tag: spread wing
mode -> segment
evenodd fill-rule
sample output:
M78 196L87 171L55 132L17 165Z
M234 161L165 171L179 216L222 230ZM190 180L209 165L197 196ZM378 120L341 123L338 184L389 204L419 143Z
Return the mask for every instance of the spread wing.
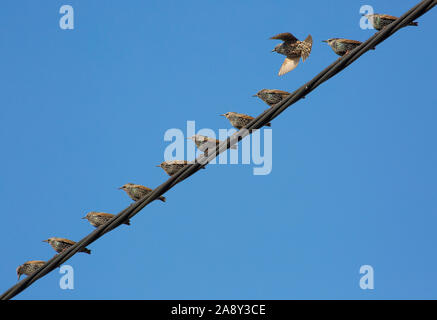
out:
M311 52L313 40L311 35L308 35L308 36L304 41L300 43L301 52L302 62L304 62L309 56Z
M281 76L295 69L299 63L300 57L298 56L290 58L286 57L279 71L278 75Z
M290 33L281 33L269 38L271 39L275 39L279 40L295 42L299 40Z

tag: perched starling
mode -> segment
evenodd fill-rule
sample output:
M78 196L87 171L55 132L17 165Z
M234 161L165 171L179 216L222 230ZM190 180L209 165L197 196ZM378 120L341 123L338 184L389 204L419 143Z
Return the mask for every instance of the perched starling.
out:
M126 184L119 188L120 190L124 190L132 200L137 201L141 199L153 191L153 190L147 187L141 185L129 183ZM162 196L161 195L158 199L165 203L166 199L166 198Z
M312 44L313 40L310 34L304 41L300 41L290 33L281 33L270 38L270 39L274 39L283 40L284 42L276 46L272 51L287 56L283 63L279 71L278 75L280 76L291 71L296 68L301 58L303 63L307 59L310 54L312 48Z
M33 261L28 261L18 267L17 266L16 272L19 280L22 274L29 276L41 268L45 263L45 261L35 260Z
M99 212L88 212L86 216L81 219L87 219L90 223L91 225L95 227L99 227L107 222L112 219L115 215L107 213ZM123 223L130 226L130 221L129 220L125 222Z
M181 160L170 160L172 161L167 161L160 163L162 164L157 165L157 167L161 167L169 176L173 175L183 168L187 166L195 164L195 163L191 161ZM201 168L205 169L204 167Z
M43 240L43 242L46 242L50 244L55 251L59 253L65 250L76 243L76 242L73 241L68 239L52 237L46 240ZM84 248L79 251L89 254L91 254L90 250L86 248Z
M222 141L209 137L197 134L193 136L186 139L191 139L196 145L198 149L206 155L208 154L208 150L212 150L215 151L218 144L219 145ZM237 149L237 145L233 144L230 148L233 149Z
M324 40L322 41L328 43L333 50L336 54L342 56L348 53L363 43L359 41L340 38L331 38L333 39ZM372 50L374 49L373 47Z
M220 116L225 116L236 129L240 130L252 121L254 118L250 116L233 112L229 112L225 113ZM270 127L271 125L270 123L266 123L268 124L264 125Z
M275 89L262 89L256 94L252 96L257 97L261 99L270 106L272 106L280 102L285 98L286 98L291 94L288 92Z
M367 14L369 15L365 15L365 16L377 31L381 30L385 27L393 22L399 18L392 16L384 14ZM418 26L418 22L412 22L407 26Z

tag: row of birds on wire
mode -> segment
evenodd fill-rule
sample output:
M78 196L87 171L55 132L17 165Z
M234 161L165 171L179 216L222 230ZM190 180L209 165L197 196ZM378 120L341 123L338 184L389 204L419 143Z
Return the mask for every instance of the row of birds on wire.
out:
M280 54L286 56L285 60L280 68L278 75L281 76L291 71L297 67L300 61L304 62L310 55L313 41L310 34L304 41L300 41L290 33L281 33L269 38L284 41L274 47L272 51ZM359 46L362 42L343 38L333 38L322 41L327 43L337 55L344 56L354 49ZM290 93L285 91L274 89L262 89L253 96L260 98L271 107L288 97ZM149 194L154 190L142 185L127 183L118 189L124 190L132 200L137 201ZM192 140L200 151L205 153L218 145L221 141L202 135L195 135L187 139ZM248 115L232 112L228 112L222 115L228 119L233 127L239 130L243 128L251 122L254 118ZM397 17L384 14L370 14L365 15L372 24L374 28L379 31L397 19ZM97 228L103 225L112 219L115 215L102 212L96 212L92 211L82 218L88 220L91 225ZM170 161L165 161L158 165L170 176L171 176L186 166L194 164L185 160L172 160ZM45 264L46 261L36 260L26 262L18 267L16 271L19 280L21 275L30 275L35 272ZM64 238L52 237L44 241L51 245L56 252L60 253L76 243L75 242ZM89 254L92 252L87 248L83 248L80 252ZM167 201L165 197L161 196L158 199L163 202ZM417 22L412 22L410 26L418 26ZM129 220L123 223L129 225ZM230 148L236 149L235 145ZM270 126L269 122L266 126Z

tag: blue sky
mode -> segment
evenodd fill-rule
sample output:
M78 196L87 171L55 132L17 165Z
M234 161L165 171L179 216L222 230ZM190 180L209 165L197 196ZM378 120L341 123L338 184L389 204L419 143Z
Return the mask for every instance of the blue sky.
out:
M253 165L211 165L166 194L167 203L154 202L133 219L131 227L122 226L91 245L92 255L78 254L67 263L75 269L75 290L61 290L58 283L61 276L56 270L19 295L19 299L436 299L437 259L435 254L437 211L435 199L437 183L435 65L435 37L437 13L435 9L419 19L419 28L406 27L273 121L273 171L267 176L253 176ZM0 225L0 292L16 283L15 267L28 260L48 260L55 252L41 240L56 236L79 240L94 229L80 217L90 210L118 213L132 202L118 187L129 181L154 188L166 180L168 175L154 166L164 160L164 133L171 128L185 129L187 120L195 120L197 128L231 128L220 114L231 110L256 116L267 107L263 102L250 96L265 87L293 91L338 58L322 40L336 36L365 41L374 31L359 29L360 5L374 5L375 11L400 16L418 1L334 1L328 2L278 1L15 1L3 1L0 19L2 70L0 74L0 138L3 155L0 159L0 207L3 221ZM291 32L301 40L310 33L315 41L310 59L282 78L276 75L284 57L270 52L278 42L267 38L281 32ZM59 29L59 8L68 3L75 9L74 31ZM370 264L375 270L375 290L359 289L359 267Z

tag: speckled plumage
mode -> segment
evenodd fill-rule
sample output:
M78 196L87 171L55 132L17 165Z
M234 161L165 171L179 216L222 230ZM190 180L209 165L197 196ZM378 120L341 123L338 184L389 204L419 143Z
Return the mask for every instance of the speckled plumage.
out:
M157 166L157 167L161 167L170 177L186 166L194 164L193 162L184 160L171 160L169 161L165 161L158 165Z
M45 263L45 261L38 260L34 260L32 261L28 261L18 267L17 266L16 272L19 280L22 274L29 276L41 268Z
M290 33L280 33L270 38L270 39L283 40L284 42L276 46L272 51L287 56L283 63L279 71L278 75L280 76L291 71L296 68L301 58L303 63L307 59L311 52L313 39L310 34L304 41L300 41Z
M384 14L367 14L369 15L365 15L374 28L379 31L393 22L399 18L392 16ZM418 22L412 22L408 25L411 26L418 26Z
M118 189L124 190L132 200L137 201L141 199L153 191L153 190L149 188L142 185L127 183L120 188ZM162 196L161 195L158 199L165 203L166 199L166 198Z
M336 54L342 56L359 46L362 42L354 40L347 39L341 38L331 38L333 39L324 40L322 41L328 43L328 44L333 50Z
M62 238L53 237L46 240L42 241L50 244L55 251L59 253L63 251L76 243L76 242L73 241L68 239ZM83 252L88 254L92 254L90 250L86 248L82 248L79 252Z
M218 144L220 144L222 141L209 137L197 134L193 136L188 138L186 138L192 140L200 151L205 153L206 156L208 154L208 150L212 150L215 151ZM232 147L231 145L231 149L237 149L237 145L233 145Z
M291 94L288 92L275 89L263 89L258 92L258 93L254 95L254 97L258 97L261 99L270 106L272 106L280 102L285 98L286 98Z
M223 116L224 116L230 121L231 125L235 127L236 129L240 130L244 127L248 125L254 118L248 115L236 113L237 112L228 112L222 115ZM272 124L268 123L264 126L266 126L270 127L271 125Z
M87 215L81 219L87 219L90 223L91 225L95 227L99 227L115 217L115 215L107 213L99 212L92 212L94 211L87 213ZM131 225L130 224L129 220L124 223L124 224L129 225Z

